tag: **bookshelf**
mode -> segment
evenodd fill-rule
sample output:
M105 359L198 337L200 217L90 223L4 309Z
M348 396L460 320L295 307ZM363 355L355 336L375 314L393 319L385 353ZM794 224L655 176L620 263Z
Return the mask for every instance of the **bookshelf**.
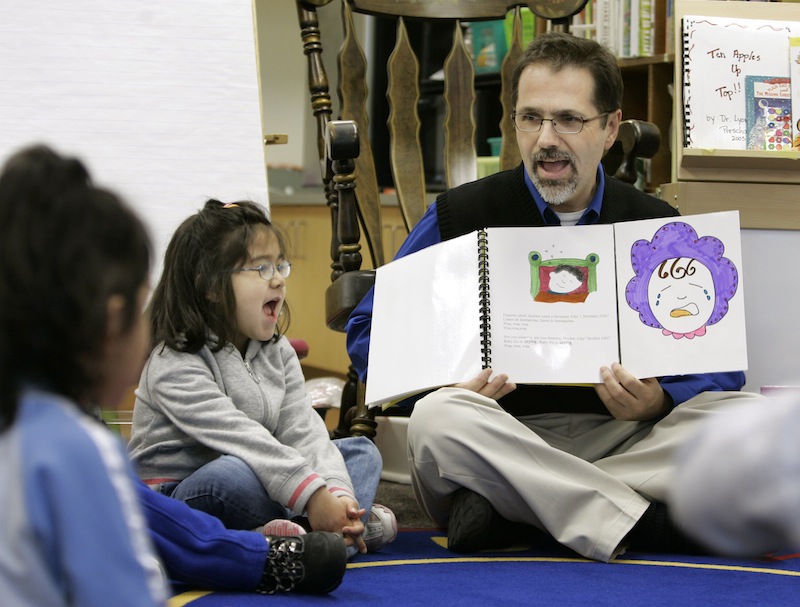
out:
M660 54L654 56L631 58L622 58L618 60L624 81L625 93L623 99L623 119L636 119L645 120L656 125L662 134L662 142L658 152L650 161L644 175L644 189L648 191L656 191L661 184L668 182L671 178L672 161L668 135L671 127L673 113L672 100L669 94L669 86L673 83L674 54Z
M800 213L795 202L800 196L800 154L796 151L783 151L779 152L690 148L683 147L684 135L683 119L676 120L672 141L672 181L662 186L662 197L676 206L684 214L736 209L740 211L742 228L800 229ZM685 15L701 15L787 21L800 21L800 4L787 2L723 2L712 0L675 0L675 50L679 55L681 46L681 22ZM682 62L677 60L674 64L674 80L675 84L673 116L683 117Z

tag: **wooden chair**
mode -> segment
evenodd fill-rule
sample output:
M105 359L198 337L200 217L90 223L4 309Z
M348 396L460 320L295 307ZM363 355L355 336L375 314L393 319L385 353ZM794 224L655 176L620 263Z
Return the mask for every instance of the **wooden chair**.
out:
M452 41L442 67L441 97L446 111L442 130L446 188L477 179L477 157L475 109L477 97L475 71L461 22L504 19L509 9L514 9L513 39L495 81L502 110L498 125L501 138L500 169L514 168L521 160L511 119L511 78L514 66L522 53L522 28L519 6L527 5L539 16L553 20L557 27L565 28L566 18L580 11L587 0L556 0L523 3L506 0L419 1L407 0L296 0L304 51L308 64L308 82L312 108L317 124L320 164L332 221L331 259L332 283L326 292L326 323L332 330L343 331L349 314L374 283L374 271L362 269L361 235L363 230L374 268L384 264L380 194L373 151L370 144L366 56L357 39L353 12L358 12L396 19L396 43L385 67L387 83L389 154L393 184L407 231L419 221L428 205L419 105L421 96L420 61L415 52L407 23L417 25L424 21L446 29ZM627 120L610 159L625 181L635 181L635 156L653 157L661 140L656 126ZM335 1L341 5L343 43L337 55L340 115L334 120L328 77L322 61L323 41L317 9ZM344 391L339 424L333 436L363 435L374 437L376 424L373 414L363 406L363 388L351 366Z

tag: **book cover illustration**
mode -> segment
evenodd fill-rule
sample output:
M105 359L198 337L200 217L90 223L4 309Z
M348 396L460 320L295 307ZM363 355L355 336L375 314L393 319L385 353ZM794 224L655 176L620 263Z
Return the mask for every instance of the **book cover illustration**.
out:
M746 149L774 151L789 150L792 146L792 115L791 82L789 77L757 76L751 75L745 77L746 97Z
M789 38L800 33L800 22L776 21L688 15L682 19L682 90L684 147L693 148L745 150L748 146L747 101L746 80L748 76L767 75L786 78L790 77L789 60Z

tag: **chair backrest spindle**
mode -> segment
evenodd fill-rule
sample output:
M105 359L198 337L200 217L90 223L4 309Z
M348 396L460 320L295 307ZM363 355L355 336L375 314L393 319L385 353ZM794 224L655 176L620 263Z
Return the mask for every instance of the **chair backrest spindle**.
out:
M367 237L367 242L375 267L384 264L384 259L381 232L380 192L377 180L373 154L369 138L369 120L367 110L368 89L367 80L367 58L357 38L351 10L348 2L342 1L342 21L344 29L344 40L338 56L340 109L341 120L352 120L358 125L361 152L355 160L355 171L358 181L356 196L359 216Z
M420 139L421 123L417 109L420 98L419 73L419 62L412 48L404 19L399 17L397 24L397 32L396 43L387 63L388 84L387 89L387 100L389 107L389 118L387 122L390 142L390 160L396 190L406 230L410 230L423 215L426 205L426 193L425 174Z
M447 186L452 187L477 179L477 153L475 143L475 122L474 113L476 95L474 88L474 69L470 52L466 48L460 23L455 21L452 46L443 66L444 74L445 130L445 159Z

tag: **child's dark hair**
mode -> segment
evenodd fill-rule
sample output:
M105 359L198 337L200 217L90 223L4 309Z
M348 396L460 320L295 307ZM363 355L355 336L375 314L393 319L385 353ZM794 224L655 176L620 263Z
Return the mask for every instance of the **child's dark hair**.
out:
M208 345L216 352L236 340L238 329L236 322L236 304L231 279L231 270L248 260L248 250L255 227L262 226L268 228L277 238L281 255L285 255L285 242L279 230L271 224L263 208L253 201L239 201L225 204L215 199L208 199L202 210L183 221L174 234L166 250L162 275L154 291L149 308L154 346L162 342L171 349L193 353ZM285 305L278 336L288 326L288 310ZM208 330L216 334L217 342L213 343L208 340Z
M93 388L101 378L93 376L93 362L98 359L107 329L107 301L113 295L122 295L126 303L125 329L131 328L136 320L139 289L146 283L150 269L151 243L144 225L116 194L93 185L87 170L79 160L61 156L47 146L35 146L21 150L9 158L0 175L0 429L9 426L15 418L20 390L24 385L31 385L59 393L83 405L102 405L108 403L85 403Z

